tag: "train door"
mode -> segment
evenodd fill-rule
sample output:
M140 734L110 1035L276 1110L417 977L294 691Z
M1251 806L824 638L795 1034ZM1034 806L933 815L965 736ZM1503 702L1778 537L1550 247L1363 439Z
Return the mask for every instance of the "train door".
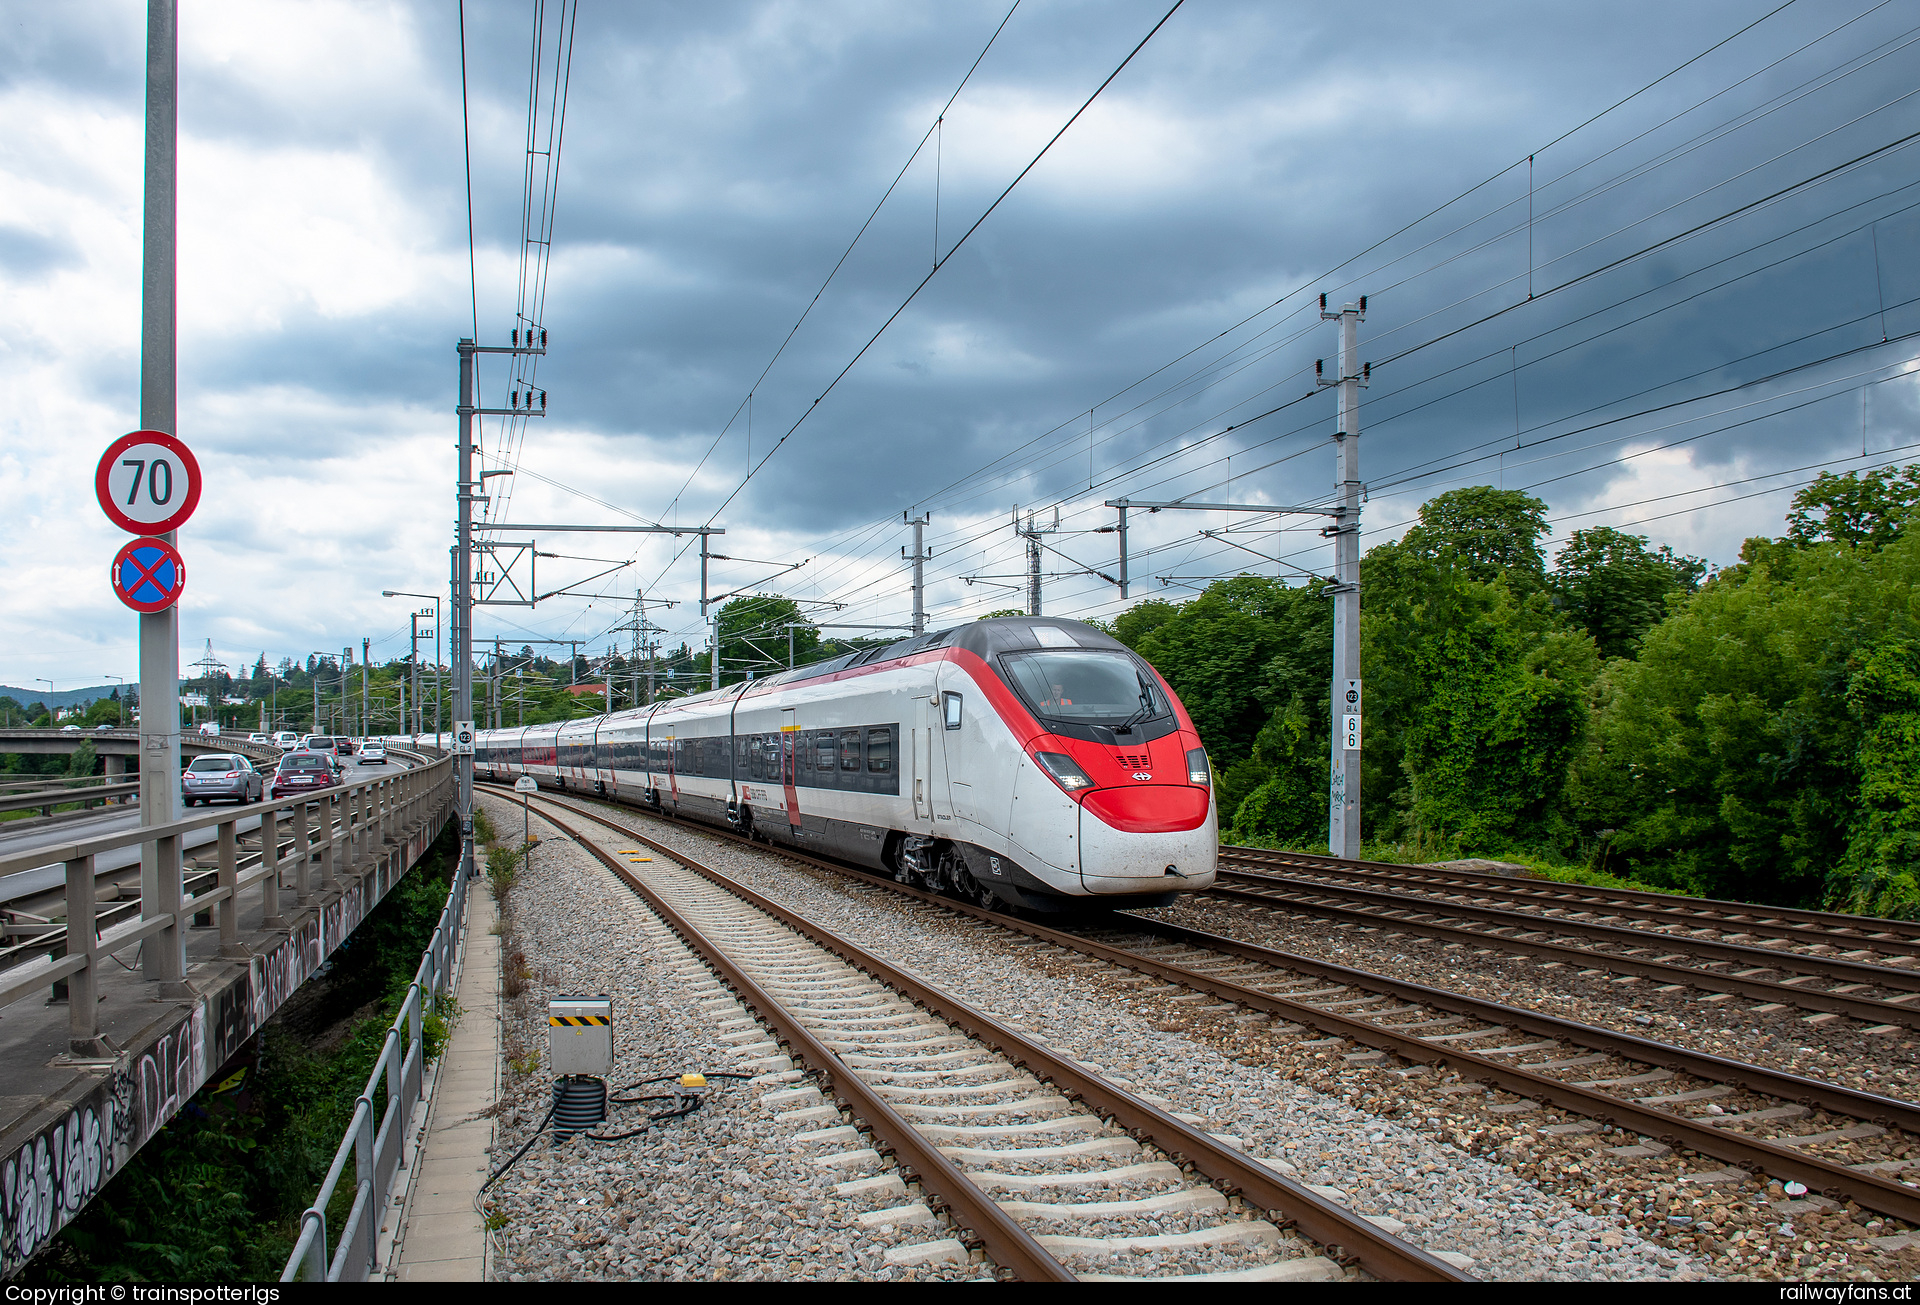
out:
M950 815L950 801L944 791L946 775L944 764L936 766L936 757L944 763L944 755L934 741L940 729L935 708L924 696L911 699L909 752L911 769L910 773L914 816L917 821L933 822L938 815Z
M566 741L563 765L561 771L569 787L579 790L591 790L593 778L593 732L582 731Z
M968 768L967 745L969 711L981 707L969 690L972 686L972 678L954 663L942 663L938 677L939 705L934 714L935 749L941 754L951 812L956 825L970 824L976 819L973 777ZM956 829L956 837L971 839L970 832Z
M797 752L801 739L794 708L783 708L781 715L781 732L779 738L780 769L789 828L797 834L800 827L800 817L797 787Z

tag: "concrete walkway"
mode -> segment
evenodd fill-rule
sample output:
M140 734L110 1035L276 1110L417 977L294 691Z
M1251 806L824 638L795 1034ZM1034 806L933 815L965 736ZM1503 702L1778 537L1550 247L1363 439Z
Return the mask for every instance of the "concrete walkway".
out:
M396 1192L397 1240L385 1260L390 1278L406 1281L484 1281L487 1273L487 1238L474 1200L488 1172L488 1149L494 1140L495 1120L482 1114L496 1102L500 1062L500 986L501 938L492 932L498 916L484 877L472 884L458 1001L462 1014L437 1066L421 1144L404 1158L410 1169L405 1195Z

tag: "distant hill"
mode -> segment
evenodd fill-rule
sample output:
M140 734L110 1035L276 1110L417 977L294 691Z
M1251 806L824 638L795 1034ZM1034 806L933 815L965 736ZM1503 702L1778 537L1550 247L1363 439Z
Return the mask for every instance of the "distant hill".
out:
M63 707L78 704L87 704L99 699L109 698L118 686L110 684L94 687L63 690L52 693L38 686L30 690L0 684L0 696L9 696L21 703L23 707L38 702L51 707Z

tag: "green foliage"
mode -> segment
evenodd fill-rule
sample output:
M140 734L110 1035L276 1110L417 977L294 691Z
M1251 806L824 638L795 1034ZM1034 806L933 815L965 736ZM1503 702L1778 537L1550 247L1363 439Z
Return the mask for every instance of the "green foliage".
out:
M1905 919L1920 917L1920 645L1909 639L1895 639L1873 653L1854 675L1846 694L1847 705L1862 727L1859 747L1860 787L1846 852L1827 884L1827 897L1836 910Z
M337 1148L445 902L460 841L451 826L416 869L403 878L336 953L326 984L325 1008L347 1017L344 1036L323 1051L304 1045L283 1023L271 1022L257 1036L242 1081L235 1087L216 1075L17 1276L24 1282L236 1282L276 1280L298 1234L300 1213L314 1197ZM454 1011L445 1003L423 1023L428 1059L438 1054ZM327 1216L338 1230L353 1194L350 1170Z
M1598 668L1594 644L1583 634L1563 629L1542 592L1519 598L1507 584L1466 581L1435 595L1415 610L1427 629L1407 632L1404 653L1428 691L1406 721L1404 767L1411 783L1410 825L1415 831L1450 837L1457 854L1484 853L1503 846L1566 842L1568 833L1557 810L1569 765L1582 740L1587 720L1585 693Z
M489 846L498 840L497 830L488 813L483 807L476 803L473 808L472 819L473 832L477 843L483 847Z
M997 609L977 619L983 620L1004 617L1026 616L1027 614L1024 608Z
M487 853L487 875L491 893L496 902L504 902L511 891L517 885L519 870L531 849L531 843L517 848L500 845L492 846Z
M1568 544L1557 553L1550 584L1568 620L1591 635L1603 657L1631 656L1645 632L1665 617L1670 596L1695 593L1708 566L1703 559L1676 555L1668 544L1649 551L1645 537L1629 535L1607 526L1574 532Z
M1830 869L1850 844L1866 723L1846 696L1858 662L1875 646L1914 636L1916 582L1920 582L1920 539L1901 535L1877 551L1833 543L1801 547L1751 540L1740 565L1724 571L1643 638L1637 661L1611 661L1599 681L1593 725L1569 790L1574 815L1607 842L1604 866L1652 882L1717 896L1795 904L1818 903Z
M1251 755L1255 738L1273 707L1266 673L1270 662L1286 653L1290 627L1300 620L1298 605L1304 602L1323 608L1314 591L1291 589L1274 580L1242 574L1210 585L1199 597L1167 613L1168 604L1140 604L1151 609L1137 625L1149 627L1133 646L1173 687L1192 717L1218 771L1226 773ZM1131 610L1116 620L1116 629L1132 633Z
M792 665L804 665L822 658L819 632L803 614L799 604L790 599L765 595L754 595L733 599L720 608L717 615L721 657L722 684L739 683L750 669L756 677L784 671L788 664L788 623L799 623L799 628L793 629Z
M1364 721L1362 768L1363 827L1391 839L1434 839L1458 856L1533 838L1562 844L1573 832L1554 814L1567 764L1585 728L1584 692L1598 665L1590 640L1570 630L1552 606L1539 539L1547 533L1543 503L1525 494L1482 486L1447 492L1423 505L1419 522L1400 540L1371 548L1362 562Z
M1787 518L1789 542L1802 547L1825 541L1879 549L1898 538L1920 501L1920 463L1901 468L1887 467L1865 473L1821 473L1814 482L1796 494Z
M91 740L82 740L67 760L66 767L66 775L71 778L83 778L93 776L98 761Z
M1551 532L1545 520L1546 503L1522 493L1479 486L1445 492L1421 506L1419 523L1407 531L1397 546L1404 555L1453 578L1487 583L1502 580L1523 594L1544 584L1544 560L1539 541Z

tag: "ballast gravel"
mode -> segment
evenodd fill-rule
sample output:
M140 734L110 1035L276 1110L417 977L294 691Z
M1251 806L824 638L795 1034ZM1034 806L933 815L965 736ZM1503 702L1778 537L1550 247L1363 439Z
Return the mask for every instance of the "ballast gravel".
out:
M1572 1280L1691 1279L1707 1276L1692 1255L1645 1240L1613 1207L1576 1208L1500 1164L1309 1087L1251 1056L1242 1064L1194 1030L1201 1022L1230 1020L1229 1011L1201 1011L1138 994L1114 981L1123 972L1063 961L1060 953L877 887L705 836L697 830L603 807L615 819L691 856L1073 1056L1168 1109L1197 1116L1208 1130L1238 1139L1242 1150L1280 1166L1429 1251L1469 1259L1475 1276L1498 1279ZM810 1266L774 1268L768 1276L815 1276ZM553 897L556 913L574 910L564 890ZM562 926L569 947L580 947L579 930ZM847 1276L867 1276L855 1251Z
M795 1134L848 1121L781 1122L756 1099L770 1084L716 1079L703 1109L614 1142L575 1138L557 1145L533 1135L551 1103L552 1077L546 1065L547 1001L557 995L607 995L614 1000L615 1097L671 1093L672 1082L619 1091L644 1079L740 1068L712 1013L727 995L682 945L588 854L549 831L506 899L505 978L510 996L503 1006L504 1081L493 1170L531 1140L528 1151L482 1195L493 1244L492 1275L495 1280L960 1280L995 1276L976 1251L956 1263L889 1265L888 1250L954 1235L938 1227L872 1231L858 1227L855 1215L874 1203L836 1194L835 1184L895 1172L878 1159L841 1169L815 1165L821 1149L792 1142ZM612 1107L603 1134L624 1133L669 1102ZM774 1070L774 1089L816 1086L810 1076ZM507 828L508 804L482 795L480 801L501 828Z

